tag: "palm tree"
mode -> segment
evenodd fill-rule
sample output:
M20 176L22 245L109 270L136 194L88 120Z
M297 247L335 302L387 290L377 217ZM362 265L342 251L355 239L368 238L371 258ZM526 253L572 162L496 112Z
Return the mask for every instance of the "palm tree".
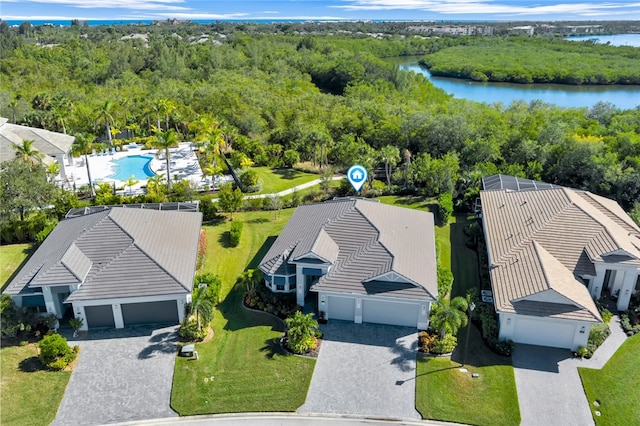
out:
M195 316L197 322L198 330L201 330L203 323L208 325L213 318L213 301L208 296L208 291L206 283L205 285L201 285L192 292L192 300L189 306L189 316Z
M140 181L135 179L135 175L131 175L125 183L125 186L130 188L130 195L132 195L132 187L139 183Z
M12 120L11 122L15 124L16 122L16 116L17 110L19 106L19 103L17 99L13 99L8 103L8 107L11 109L12 115Z
M90 196L93 198L95 195L93 184L91 177L89 164L88 155L92 150L95 139L95 136L91 134L78 134L75 138L72 148L72 155L84 155L84 160L87 171L88 179L89 180Z
M389 189L391 189L391 173L393 168L400 160L399 149L391 145L388 145L383 147L380 151L380 156L381 160L384 164L387 183Z
M300 311L296 311L293 317L285 318L285 323L287 327L288 346L293 351L297 353L303 353L315 348L317 344L316 334L318 330L318 322L313 317L312 312L304 316Z
M113 146L112 140L111 125L115 122L111 112L113 108L113 104L110 100L106 100L102 105L99 110L98 120L104 120L105 128L108 140L109 146Z
M169 118L171 114L175 111L177 107L175 101L168 99L161 99L158 103L159 111L164 114L165 122L165 130L169 130Z
M22 144L17 144L13 143L12 147L16 152L16 157L19 158L28 163L32 166L38 163L38 164L42 162L44 155L33 146L34 142L35 141L23 139Z
M210 114L200 115L197 120L193 122L189 125L189 129L195 132L195 136L194 141L203 144L206 150L212 154L216 158L220 155L226 144L223 132L217 120Z
M155 136L152 141L152 145L160 150L164 150L165 158L166 162L168 190L170 191L172 187L170 167L170 148L178 145L179 135L176 131L172 129L168 131L164 132L162 130L158 129Z
M456 334L459 328L464 327L468 321L467 313L468 307L468 301L463 297L458 296L450 300L444 298L436 302L432 311L431 318L431 324L433 328L437 330L442 339L448 333L454 335Z

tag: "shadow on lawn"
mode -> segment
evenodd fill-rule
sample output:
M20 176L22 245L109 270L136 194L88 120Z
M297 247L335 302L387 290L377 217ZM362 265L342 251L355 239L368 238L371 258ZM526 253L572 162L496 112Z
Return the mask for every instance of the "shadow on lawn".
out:
M301 172L293 169L272 169L272 170L274 174L279 176L283 179L292 180L303 174Z
M19 362L18 367L21 372L28 372L26 373L40 371L45 369L39 358L37 356L33 356L22 360Z
M267 339L264 346L260 348L260 352L265 352L265 358L269 359L273 359L277 355L285 355L287 354L284 350L280 344L280 337L275 338Z

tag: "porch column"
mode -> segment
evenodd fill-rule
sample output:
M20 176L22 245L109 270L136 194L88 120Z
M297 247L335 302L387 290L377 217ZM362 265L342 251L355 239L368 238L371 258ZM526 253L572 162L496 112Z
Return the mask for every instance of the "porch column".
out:
M75 305L74 303L73 307L74 317L77 319L82 321L82 325L79 330L86 331L88 330L88 326L85 313L84 306L80 305Z
M43 296L45 303L47 313L56 315L57 318L61 318L61 316L56 310L56 304L53 298L53 295L49 286L43 286L42 289Z
M124 324L123 317L120 304L112 304L112 311L114 320L114 324L116 329L120 329L124 328Z
M591 282L590 289L591 296L597 300L601 299L601 295L606 271L604 270L597 270L596 276L594 278Z
M362 324L362 299L358 298L355 301L355 313L354 322L358 324Z
M429 320L430 303L431 302L421 303L420 308L418 320L417 327L420 330L428 330Z
M637 270L627 270L625 272L624 277L618 298L617 305L617 309L620 311L626 311L628 307L631 295L632 295L637 278Z
M305 277L302 273L302 268L297 266L296 271L296 301L298 306L304 306L305 302L306 281Z

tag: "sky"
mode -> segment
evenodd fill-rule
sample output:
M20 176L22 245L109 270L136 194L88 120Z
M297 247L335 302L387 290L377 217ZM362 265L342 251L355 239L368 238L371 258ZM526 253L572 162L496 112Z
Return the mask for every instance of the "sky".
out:
M585 20L640 20L640 0L457 0L226 0L16 0L0 0L0 17L5 20L69 20L74 19L89 20L162 20L172 18L184 20L406 20L532 21Z

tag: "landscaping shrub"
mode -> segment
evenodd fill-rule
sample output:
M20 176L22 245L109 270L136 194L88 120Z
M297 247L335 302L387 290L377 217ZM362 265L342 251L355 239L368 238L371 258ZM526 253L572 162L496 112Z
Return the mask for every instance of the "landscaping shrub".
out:
M291 168L296 165L300 161L300 157L299 153L295 150L291 149L287 150L285 150L283 156L283 163L285 167L290 168Z
M418 335L419 343L419 352L430 353L437 338L437 334L433 333L430 333L426 331L420 331Z
M605 323L601 324L595 324L591 326L591 328L587 345L585 358L591 358L595 352L598 347L602 344L611 333L608 324Z
M628 311L620 314L621 325L627 336L632 336L636 334L640 333L640 323L633 323L632 320L633 316L632 315L632 311Z
M243 222L239 221L234 221L231 223L230 236L230 241L232 246L238 246L240 240L243 227Z
M208 331L208 327L204 327L199 329L196 319L192 318L184 321L181 323L179 331L179 336L188 341L202 341L206 336Z
M317 344L317 337L319 330L317 321L313 318L313 314L311 313L304 315L299 311L296 311L293 317L285 318L285 323L287 327L287 346L293 353L302 354L316 348Z
M196 267L199 270L202 266L204 262L206 253L206 233L203 228L200 231L198 249Z
M439 195L438 200L438 209L441 220L443 224L447 224L449 221L453 212L453 201L451 192L446 192Z
M52 370L61 370L65 368L76 358L78 351L78 347L76 346L72 349L68 344L66 339L62 336L58 334L51 334L44 337L39 343L40 353L39 358L43 365Z
M438 281L438 299L446 298L449 294L452 288L453 280L453 276L452 272L448 269L440 266L437 267Z
M503 356L511 356L514 346L513 342L509 340L505 341L498 340L499 333L497 319L494 311L492 305L485 303L477 303L475 309L472 314L472 318L474 322L479 323L483 340L488 347L494 352Z
M296 301L295 293L272 293L264 284L262 274L258 273L256 278L251 278L252 284L248 283L246 292L244 298L244 303L246 307L266 312L276 316L284 320L293 315L299 310ZM241 277L240 281L247 281L247 277Z
M207 284L207 293L206 297L214 304L216 304L219 302L222 283L221 279L216 275L210 272L198 274L194 277L194 287L197 288L201 284Z
M217 214L217 210L216 203L213 202L213 196L203 196L200 200L200 210L203 215L203 221L209 221L213 220L218 217Z
M245 188L247 192L256 192L260 190L258 183L258 176L256 171L251 169L243 171L239 177L240 181Z
M56 227L57 223L51 223L47 225L46 224L45 228L40 231L36 234L36 241L38 245L42 244L42 243L51 232Z
M447 334L442 338L438 337L433 344L431 351L431 353L438 354L447 354L453 352L457 344L457 337L451 334Z

